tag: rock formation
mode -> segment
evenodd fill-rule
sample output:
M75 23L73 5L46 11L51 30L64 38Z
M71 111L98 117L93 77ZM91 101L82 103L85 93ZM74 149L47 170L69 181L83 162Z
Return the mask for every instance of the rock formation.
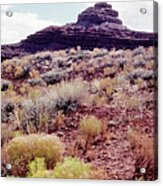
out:
M71 23L60 27L56 26L51 26L39 31L34 34L29 36L24 40L23 39L20 43L8 45L2 45L2 60L11 58L15 56L21 56L47 50L53 51L51 50L67 49L72 47L81 46L82 49L92 49L96 47L101 48L105 48L109 49L114 48L120 49L119 48L125 49L128 48L132 49L141 46L147 47L153 45L157 46L157 34L151 33L132 31L122 24L122 21L118 17L118 12L112 9L112 6L106 3L98 3L93 7L88 8L80 14L78 15L78 19L76 23Z

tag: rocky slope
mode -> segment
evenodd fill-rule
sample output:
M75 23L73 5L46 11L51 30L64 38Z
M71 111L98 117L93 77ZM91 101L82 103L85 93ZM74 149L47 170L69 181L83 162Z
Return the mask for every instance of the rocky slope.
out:
M145 47L150 46L157 45L157 38L156 34L152 33L140 32L132 31L122 24L122 21L118 17L118 12L112 9L112 6L106 3L98 3L93 7L88 8L79 15L76 23L71 23L60 27L56 26L51 26L44 29L34 34L27 37L27 39L21 41L20 43L8 45L2 45L2 61L11 58L15 56L21 56L47 50L53 51L51 50L67 49L72 47L81 46L82 49L92 49L96 47L101 48L108 48L106 49L115 48L131 48L129 49L135 48L139 46L143 46Z

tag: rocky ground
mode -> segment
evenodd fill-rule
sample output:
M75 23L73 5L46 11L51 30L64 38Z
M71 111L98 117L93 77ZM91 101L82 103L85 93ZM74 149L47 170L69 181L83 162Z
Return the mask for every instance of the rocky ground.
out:
M50 52L42 52L35 54L3 61L2 66L2 77L1 86L2 104L1 108L2 116L2 152L14 138L18 136L27 136L34 133L41 134L48 134L58 136L65 146L64 157L70 156L77 157L87 163L94 167L94 169L101 168L104 172L101 176L95 175L93 179L103 179L152 180L156 179L157 169L157 159L154 153L156 148L157 129L156 106L155 99L157 87L156 86L156 65L155 50L152 46L147 48L141 47L131 50L109 50L96 48L92 51L88 50L81 50L81 46L67 50L62 50ZM89 116L95 116L100 122L100 132L92 138L82 136L80 132L81 120ZM6 159L6 155L2 157L2 176L15 175L12 171L8 171L5 166ZM146 173L141 173L140 168L146 168ZM92 126L91 130L94 130Z

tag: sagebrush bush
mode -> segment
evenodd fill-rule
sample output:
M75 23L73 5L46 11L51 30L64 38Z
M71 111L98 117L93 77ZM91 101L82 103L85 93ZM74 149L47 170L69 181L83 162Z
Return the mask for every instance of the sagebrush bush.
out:
M3 100L1 104L1 120L2 122L6 122L13 119L14 115L15 105L13 101L7 100Z
M80 125L79 130L80 134L86 138L86 139L88 138L92 138L97 136L101 133L102 125L101 121L97 118L94 116L87 116L85 117L80 121Z
M57 112L56 107L56 103L55 99L49 97L43 96L38 92L31 92L30 97L30 99L25 100L22 105L23 109L19 110L19 119L21 123L21 126L24 132L27 133L42 131L44 131L48 132L49 128L49 123L53 122L52 121L52 117L54 119L56 116Z
M91 177L91 169L90 165L86 164L81 160L76 158L68 157L66 157L63 162L58 162L54 168L53 177L58 178L59 178L78 179L87 179Z
M133 50L133 57L140 55L144 55L145 54L145 50L144 47L141 46Z
M60 71L48 71L50 72L46 72L46 73L41 75L41 77L47 84L48 85L49 85L52 84L50 85L61 82L64 78L65 80L66 74L66 72Z
M87 83L82 81L78 79L75 80L70 82L63 82L60 84L51 89L47 94L47 98L48 97L54 101L55 100L57 110L62 110L65 112L69 111L73 111L76 110L77 106L84 104L86 102L87 102L88 97L88 93L89 87Z
M39 86L45 85L44 81L42 79L36 78L37 79L32 78L34 79L28 79L27 83L33 87L38 85Z
M30 99L23 101L23 109L20 110L18 115L19 117L20 123L21 121L21 126L24 132L27 133L36 132L38 131L40 126L41 126L40 119L41 112L40 111L39 107L38 102L31 99Z
M24 101L22 105L23 107L19 114L22 128L27 133L40 131L41 127L48 131L52 131L58 126L55 126L54 121L52 125L52 118L58 120L58 114L61 110L64 114L71 111L71 112L76 110L78 106L79 106L86 103L88 98L88 92L89 88L88 84L77 79L71 82L63 82L57 86L51 87L48 91L41 95L42 94L38 92L36 95L32 94L30 99ZM56 125L59 123L56 120Z
M45 162L47 166L47 168L53 168L54 166L57 162L62 160L64 150L64 146L61 142L58 137L50 135L33 134L33 135L24 136L18 137L16 137L9 142L6 147L6 152L9 157L9 162L11 163L12 167L12 175L15 176L25 176L27 172L27 167L28 163L38 157L39 158L45 158Z
M12 82L8 80L2 79L1 80L1 91L6 91L11 85L12 87Z

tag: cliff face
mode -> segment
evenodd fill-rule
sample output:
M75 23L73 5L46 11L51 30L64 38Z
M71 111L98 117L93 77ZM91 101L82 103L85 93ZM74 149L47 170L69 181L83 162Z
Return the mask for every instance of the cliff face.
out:
M21 56L47 50L53 51L51 50L67 49L72 47L81 46L82 49L92 49L96 47L101 48L105 48L109 49L114 48L129 48L131 49L139 46L143 46L145 47L153 45L157 45L157 35L153 33L139 32L133 31L129 29L125 26L123 26L122 22L118 17L118 12L112 9L112 6L106 3L98 3L93 7L88 8L80 14L78 15L78 19L76 23L67 24L61 27L53 26L48 27L34 34L27 37L27 39L21 41L20 43L8 45L2 45L2 60L11 58L15 56Z

